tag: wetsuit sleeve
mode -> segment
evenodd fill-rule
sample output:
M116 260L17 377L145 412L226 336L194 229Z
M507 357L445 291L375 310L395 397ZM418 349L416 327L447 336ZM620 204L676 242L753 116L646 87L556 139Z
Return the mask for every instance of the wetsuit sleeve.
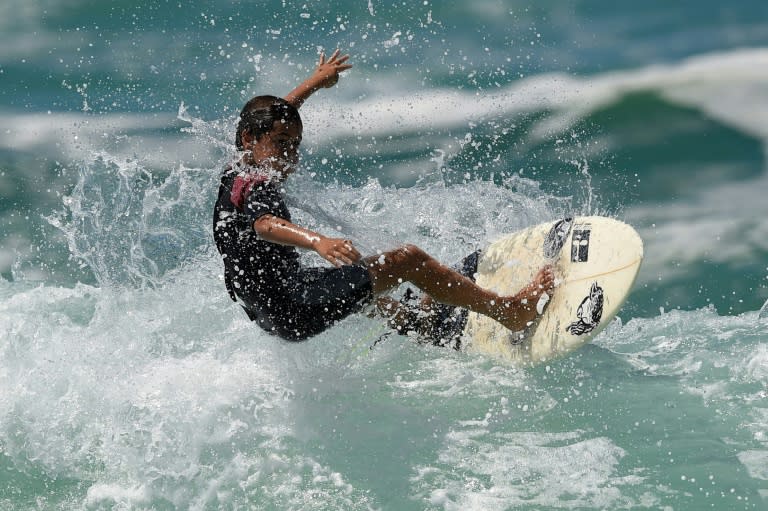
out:
M274 185L270 184L261 184L254 187L250 194L246 198L243 209L251 224L261 217L268 214L289 220L291 219L286 217L288 212L282 197Z

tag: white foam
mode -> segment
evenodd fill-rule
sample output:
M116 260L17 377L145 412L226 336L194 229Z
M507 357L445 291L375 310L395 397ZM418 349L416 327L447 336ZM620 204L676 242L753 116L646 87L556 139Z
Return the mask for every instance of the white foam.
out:
M742 463L753 478L768 481L768 451L762 450L750 450L738 453L738 460Z
M761 343L748 356L737 372L742 375L742 377L751 379L754 381L761 382L765 385L768 385L768 343Z
M481 368L486 361L479 357L469 361L464 358L442 358L435 360L431 359L417 362L412 370L401 372L395 380L388 383L397 396L405 398L415 394L431 396L435 399L445 399L466 393L470 388L473 395L480 399L497 398L515 393L522 388L526 379L524 373L505 367Z
M316 364L319 347L287 345L257 329L230 301L217 276L220 260L204 259L166 278L158 289L102 289L81 285L70 289L47 286L34 287L0 280L0 428L3 454L20 465L30 465L49 475L94 482L81 497L83 506L153 507L160 501L177 508L206 509L216 504L236 506L249 502L273 503L274 507L304 508L305 490L309 484L315 496L343 508L369 500L339 473L292 445L294 414L294 384L303 385L302 374L293 364Z
M144 486L123 487L117 484L94 484L88 489L85 501L85 505L89 507L103 505L109 505L132 508L138 506L148 504L150 500L150 494Z
M605 437L588 438L581 432L552 433L524 432L492 435L482 431L447 435L445 446L439 455L439 465L446 468L421 467L412 480L418 496L447 510L502 510L517 506L560 507L565 500L569 507L618 508L638 504L622 494L622 487L642 484L642 478L638 476L622 476L618 474L618 464L627 453Z

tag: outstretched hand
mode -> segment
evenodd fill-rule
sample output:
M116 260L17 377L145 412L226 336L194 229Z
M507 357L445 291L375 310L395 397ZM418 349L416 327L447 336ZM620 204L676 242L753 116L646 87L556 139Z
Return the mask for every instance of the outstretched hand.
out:
M319 89L332 87L338 82L340 73L353 67L348 63L349 55L340 56L340 50L336 49L330 57L326 60L325 54L321 53L317 66L311 76L303 82L285 97L286 101L298 108L303 104L306 99Z
M311 78L315 80L318 88L329 88L333 86L338 82L340 73L353 67L352 64L347 63L350 57L349 55L340 56L340 50L336 49L327 61L324 52L321 52L317 66Z
M353 245L351 241L346 239L322 237L314 243L313 248L319 255L335 266L339 267L345 264L354 264L360 261L361 255Z

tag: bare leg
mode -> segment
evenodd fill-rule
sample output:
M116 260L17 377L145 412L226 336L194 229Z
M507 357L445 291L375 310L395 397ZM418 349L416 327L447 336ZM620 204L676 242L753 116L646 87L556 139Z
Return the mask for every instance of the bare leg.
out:
M406 281L411 282L440 303L462 307L493 318L511 330L521 330L536 317L536 301L542 292L550 291L553 286L552 268L546 267L540 271L531 283L514 296L502 297L478 286L468 278L435 260L415 245L406 245L392 251L364 259L372 278L374 294L379 295Z

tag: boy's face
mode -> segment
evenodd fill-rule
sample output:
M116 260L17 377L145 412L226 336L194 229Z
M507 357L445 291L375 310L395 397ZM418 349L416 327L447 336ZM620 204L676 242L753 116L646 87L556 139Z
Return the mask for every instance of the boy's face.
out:
M302 138L302 129L299 123L288 123L281 121L275 121L273 129L261 136L259 140L246 143L245 149L251 151L254 163L259 164L267 164L285 177L295 171L299 160L299 148Z

